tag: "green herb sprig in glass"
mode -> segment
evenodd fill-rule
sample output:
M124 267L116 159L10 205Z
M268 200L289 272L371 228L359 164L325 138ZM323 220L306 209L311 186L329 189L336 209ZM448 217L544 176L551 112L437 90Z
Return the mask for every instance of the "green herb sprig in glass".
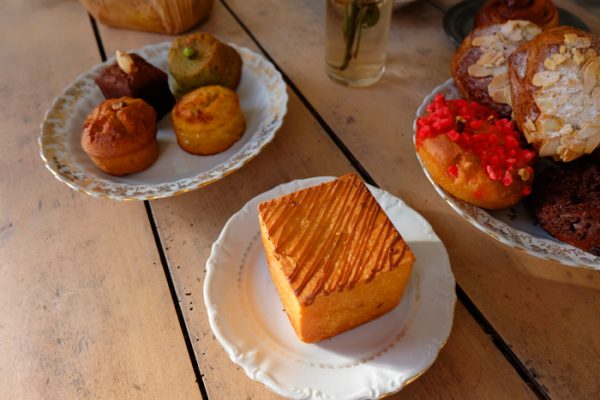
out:
M376 3L365 3L360 0L348 0L345 6L344 13L343 36L346 45L343 62L337 69L342 70L347 69L352 59L356 59L360 48L361 34L362 30L376 25L380 17L380 12Z

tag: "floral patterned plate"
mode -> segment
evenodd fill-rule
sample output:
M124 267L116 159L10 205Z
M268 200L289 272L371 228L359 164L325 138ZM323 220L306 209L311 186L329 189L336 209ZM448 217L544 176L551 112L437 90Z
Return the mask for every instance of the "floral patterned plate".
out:
M557 261L568 266L584 267L595 270L600 270L600 257L594 255L560 241L552 237L539 227L522 202L511 208L493 211L487 211L471 204L458 199L449 194L436 184L426 169L417 153L417 156L425 174L439 195L459 214L477 228L506 245L523 251L539 258ZM449 99L458 99L460 95L452 79L437 87L426 97L417 111L416 117L421 117L425 115L427 105L432 102L435 95L439 93L444 95ZM412 127L416 133L416 118Z
M243 60L242 79L237 90L246 122L246 130L242 138L226 151L212 156L197 156L187 153L179 147L171 127L169 114L158 123L159 159L148 169L139 173L118 177L111 176L98 170L81 148L80 141L83 122L90 111L105 99L93 80L102 69L115 60L113 59L96 66L69 85L55 100L43 119L39 141L41 157L54 176L72 188L94 196L123 200L146 200L172 196L198 188L216 181L240 168L259 153L265 145L271 141L282 122L287 110L287 91L281 75L264 57L247 49L231 44L240 54ZM145 46L135 52L160 69L167 71L167 54L171 43L165 42L160 44Z
M228 221L212 248L207 264L204 285L204 297L210 324L215 336L227 352L232 361L239 365L249 377L262 383L279 395L296 399L374 399L399 390L423 374L435 361L451 330L456 299L454 279L445 247L425 219L399 199L384 191L369 186L372 193L415 254L416 260L406 291L399 305L386 315L330 339L314 344L302 343L296 336L283 308L269 273L260 235L258 216L258 204L263 201L334 179L333 177L316 177L283 184L252 199Z

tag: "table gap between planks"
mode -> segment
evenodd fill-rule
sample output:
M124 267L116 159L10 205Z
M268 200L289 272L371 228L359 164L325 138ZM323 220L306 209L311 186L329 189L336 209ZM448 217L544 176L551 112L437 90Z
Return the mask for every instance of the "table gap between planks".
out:
M3 141L0 151L0 371L0 399L157 398L201 399L200 394L143 203L136 202L122 203L98 199L73 191L53 178L41 161L37 142L40 124L53 99L72 80L100 61L88 16L76 1L19 1L2 1L0 12L0 122Z
M289 115L275 142L267 148L263 154L239 172L207 188L184 196L152 202L153 212L182 309L207 391L210 398L227 398L233 395L263 398L268 395L260 385L230 375L234 367L211 335L202 303L202 285L204 272L201 268L210 251L210 247L227 218L253 196L278 184L292 179L318 175L340 175L350 168L347 161L331 141L318 123L321 116L312 116L295 94L291 93ZM481 330L459 302L455 328L448 345L433 368L439 370L438 374L450 373L446 378L431 372L402 392L403 396L422 396L432 391L431 380L442 378L444 389L437 395L443 397L464 396L464 388L468 386L471 394L477 397L483 396L502 397L512 393L513 388L504 377L499 380L495 370L487 370L476 365L469 374L462 375L456 388L446 382L455 382L457 371L447 366L465 357L457 347L458 354L453 352L452 340L462 334L465 327L469 329L468 335L481 336ZM222 5L217 3L211 18L199 28L211 32L223 39L256 49L257 44L253 42ZM121 31L100 26L100 38L109 55L117 49L132 49L148 43L171 39L171 37L135 32ZM487 346L486 351L492 353L500 365L509 366L484 335L472 343L483 340ZM534 396L521 382L516 387L522 396ZM484 388L490 384L500 383L506 389ZM515 372L506 369L507 376L516 377ZM480 380L487 372L492 374L489 379ZM312 29L322 26L318 20L316 26L307 25ZM273 10L279 11L280 7L270 4ZM538 386L532 376L525 376ZM472 356L479 358L476 351ZM475 381L467 382L471 377ZM195 307L199 303L201 308Z
M264 0L259 6L238 0L226 0L226 4L291 80L325 122L345 144L374 180L387 190L400 196L429 220L447 246L458 283L473 302L542 388L543 393L555 398L597 398L600 393L600 383L597 378L600 362L600 320L593 318L600 306L600 273L583 269L564 267L556 263L538 259L506 247L478 231L452 212L433 190L421 171L413 151L412 136L412 123L415 111L425 95L437 85L449 78L449 62L454 49L441 28L442 13L439 8L425 2L418 2L401 9L393 17L390 39L388 70L380 83L366 90L357 90L342 88L331 83L323 73L323 65L313 61L323 57L323 8L321 2ZM582 17L596 32L599 26L592 17L583 13ZM292 35L279 35L284 29L296 33Z

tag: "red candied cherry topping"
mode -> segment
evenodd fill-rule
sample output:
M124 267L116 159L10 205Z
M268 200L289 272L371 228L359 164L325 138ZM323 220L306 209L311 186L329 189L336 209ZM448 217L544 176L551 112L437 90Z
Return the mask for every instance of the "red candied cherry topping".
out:
M505 186L510 186L516 178L526 182L534 171L530 166L536 155L534 151L523 148L519 132L515 130L513 122L507 119L500 119L493 110L479 103L460 99L456 100L446 100L443 95L438 94L432 103L427 106L428 114L417 120L416 144L419 148L426 139L444 135L461 147L465 153L472 153L478 157L485 171L490 179L501 182ZM451 165L446 171L452 178L457 178L459 173L457 165ZM522 190L524 195L528 195L531 191L531 187L526 187Z

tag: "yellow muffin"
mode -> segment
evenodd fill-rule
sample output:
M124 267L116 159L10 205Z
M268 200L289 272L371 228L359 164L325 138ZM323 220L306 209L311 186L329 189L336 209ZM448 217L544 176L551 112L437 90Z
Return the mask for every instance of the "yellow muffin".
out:
M227 88L219 86L207 86L196 89L181 98L174 108L171 115L172 123L179 145L187 152L199 155L209 155L219 153L226 150L242 136L245 129L245 122L237 93Z

